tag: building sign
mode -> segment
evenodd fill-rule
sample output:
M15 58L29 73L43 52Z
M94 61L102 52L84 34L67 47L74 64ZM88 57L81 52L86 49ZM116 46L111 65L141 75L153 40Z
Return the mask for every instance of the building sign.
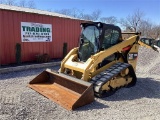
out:
M21 38L22 42L51 42L52 40L52 25L50 24L32 23L28 22L21 22Z

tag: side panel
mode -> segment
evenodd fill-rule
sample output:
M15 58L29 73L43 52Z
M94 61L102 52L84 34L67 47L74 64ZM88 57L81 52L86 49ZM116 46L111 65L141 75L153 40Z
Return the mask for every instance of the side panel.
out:
M137 61L138 53L139 45L138 44L134 44L130 51L129 50L128 57L128 63L132 65L134 69L135 72L136 70Z

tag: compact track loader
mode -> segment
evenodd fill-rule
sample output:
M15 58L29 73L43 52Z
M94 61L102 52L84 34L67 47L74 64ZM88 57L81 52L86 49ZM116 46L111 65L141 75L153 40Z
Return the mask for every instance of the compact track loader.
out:
M140 33L126 33L129 34L133 34L132 36L126 39L122 39L122 35L121 31L119 27L111 24L106 24L99 22L95 22L91 23L81 23L82 31L80 37L79 47L72 49L61 62L61 67L57 73L49 69L43 72L35 78L29 83L29 87L30 87L46 97L50 99L59 104L68 110L72 110L84 105L88 104L94 101L94 96L100 97L104 97L109 96L115 93L115 91L122 87L131 87L136 84L137 78L135 73L138 54L138 49L140 45L148 47L153 49L157 51L160 46L160 41L155 42L146 42L149 41L147 38L140 39Z

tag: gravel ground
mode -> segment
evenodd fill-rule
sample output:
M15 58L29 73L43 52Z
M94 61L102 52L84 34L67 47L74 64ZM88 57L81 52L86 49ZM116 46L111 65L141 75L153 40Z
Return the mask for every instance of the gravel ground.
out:
M123 88L118 91L113 95L109 97L101 99L95 98L94 102L88 105L81 107L74 111L68 111L46 98L39 94L33 90L27 87L28 82L45 69L37 69L18 72L14 72L6 74L1 74L0 77L0 120L76 120L74 119L81 120L105 120L109 119L114 120L129 120L133 119L133 120L137 119L142 120L159 120L160 116L160 77L159 75L160 71L159 66L160 68L160 55L153 51L145 48L140 48L137 66L137 74L138 80L136 86L131 88ZM59 66L51 68L57 70Z

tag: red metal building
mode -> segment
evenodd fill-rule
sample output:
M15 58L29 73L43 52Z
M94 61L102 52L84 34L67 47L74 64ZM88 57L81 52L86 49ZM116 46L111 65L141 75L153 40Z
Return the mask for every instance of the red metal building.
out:
M52 58L62 58L63 50L63 44L64 42L68 43L68 51L72 49L74 47L78 45L78 40L81 28L80 27L80 23L84 22L84 20L81 20L67 16L56 13L45 11L38 10L13 6L4 5L0 4L0 65L11 64L9 63L14 63L16 62L15 57L15 49L16 43L20 43L21 44L22 52L22 62L31 61L35 60L35 56L38 54L42 54L45 53L49 54ZM47 24L51 25L52 29L51 33L52 35L51 39L52 38L50 42L40 42L42 41L36 42L23 42L22 39L22 31L21 33L22 27L22 22L37 23L43 24Z

